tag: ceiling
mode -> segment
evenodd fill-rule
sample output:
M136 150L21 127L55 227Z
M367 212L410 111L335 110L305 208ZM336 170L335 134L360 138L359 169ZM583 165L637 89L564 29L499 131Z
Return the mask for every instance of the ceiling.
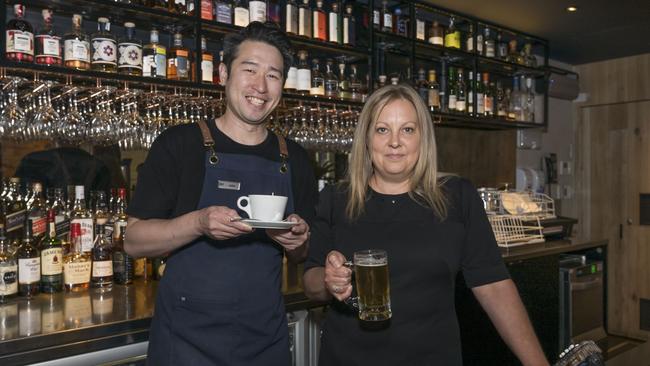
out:
M431 4L478 18L549 40L550 44L550 55L552 59L574 65L650 52L650 0L475 0L425 0ZM572 13L565 11L568 5L576 6L579 11Z

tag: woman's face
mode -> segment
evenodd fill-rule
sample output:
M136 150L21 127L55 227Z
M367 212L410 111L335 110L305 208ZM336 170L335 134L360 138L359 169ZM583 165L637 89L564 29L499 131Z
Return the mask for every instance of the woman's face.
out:
M370 136L370 150L375 179L383 183L403 183L409 180L419 156L421 136L421 130L417 118L417 113L411 102L401 99L397 99L387 103L371 127Z

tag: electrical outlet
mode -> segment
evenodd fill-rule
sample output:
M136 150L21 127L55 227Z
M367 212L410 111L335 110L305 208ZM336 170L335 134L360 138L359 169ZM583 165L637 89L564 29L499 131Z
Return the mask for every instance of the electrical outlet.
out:
M573 198L573 187L568 185L564 185L563 187L562 185L562 199L569 199Z
M558 174L561 175L571 175L573 170L571 165L573 165L571 161L560 161L558 165Z

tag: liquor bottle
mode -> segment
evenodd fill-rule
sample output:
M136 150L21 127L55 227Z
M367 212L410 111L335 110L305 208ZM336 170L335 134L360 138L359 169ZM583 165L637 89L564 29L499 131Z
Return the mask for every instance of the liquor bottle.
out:
M201 38L201 58L202 56L201 65L201 78L203 83L209 83L209 84L213 83L214 64L213 57L212 53L207 51L207 41L203 35Z
M342 43L342 28L341 24L342 18L339 9L339 2L335 2L331 4L331 9L328 15L328 24L329 34L328 41L335 43Z
M457 95L456 82L455 83L456 76L455 71L453 67L449 67L448 72L448 81L447 102L448 100L447 108L448 112L454 113L456 110Z
M65 254L66 249L69 249L69 247L70 217L69 219L68 212L63 197L63 189L59 188L53 188L53 197L50 201L49 208L55 210L55 220L56 226L57 236L62 242Z
M497 117L501 118L506 119L508 115L508 101L506 98L506 94L503 88L500 79L496 84L496 89Z
M142 42L135 38L135 24L131 22L124 23L125 35L123 39L121 39L118 45L118 52L119 56L118 63L118 71L123 74L136 75L142 75L143 63L143 51Z
M338 89L339 93L339 98L345 100L351 99L350 83L345 73L345 63L343 59L338 63L339 73L339 85Z
M466 110L468 115L473 116L474 114L474 91L475 87L474 80L474 76L473 71L468 71L468 82L466 85L466 91L467 89L466 96L467 94L466 103Z
M373 23L372 25L375 30L380 30L382 21L381 18L381 12L379 8L375 7L373 10L373 15L372 19Z
M467 52L474 52L480 55L484 54L483 53L483 35L478 32L475 33L474 29L474 25L470 23L469 28L469 32L466 41L466 48ZM474 47L474 42L476 37L476 52Z
M80 70L85 70L90 69L90 44L88 36L82 29L82 16L78 14L74 14L72 18L73 27L71 32L64 35L64 66Z
M342 40L343 44L348 45L354 46L356 43L356 22L355 18L353 14L353 8L352 4L348 3L345 8L345 13L342 20Z
M381 27L381 31L386 32L393 32L393 16L392 12L388 9L388 1L386 0L382 0L381 17L382 22Z
M332 98L337 98L339 95L338 90L339 82L334 72L334 62L331 58L326 61L325 85L325 96Z
M432 69L428 73L428 98L427 98L429 110L432 112L439 112L441 107L440 98L440 87L436 79L436 71Z
M19 191L20 185L20 179L16 177L12 177L9 181L9 188L7 193L2 202L2 218L4 221L4 226L7 239L12 247L18 246L23 236L24 229L23 229L27 216L26 203L21 195Z
M37 295L39 291L41 276L40 254L34 243L32 235L32 224L31 220L27 220L25 227L25 234L21 244L16 250L16 257L18 261L18 292L20 296L29 297Z
M36 36L35 44L36 50L35 61L37 64L48 65L55 65L59 66L63 64L61 48L61 37L58 36L54 30L52 24L52 10L48 9L43 9L42 14L44 25L43 27Z
M521 120L521 102L519 86L519 78L515 76L513 79L513 89L506 89L506 97L508 100L507 120Z
M267 7L265 1L255 0L249 0L249 22L253 22L256 21L264 23L267 19Z
M115 37L110 32L110 23L108 18L104 17L100 17L98 20L98 31L92 37L91 43L92 45L92 57L91 61L92 69L94 70L110 72L115 72L117 68L117 43Z
M524 64L524 62L523 58L519 52L517 52L517 41L516 39L512 39L511 41L510 39L508 50L509 48L508 54L506 58L506 61L514 64L520 64L520 65Z
M167 78L173 80L190 80L189 67L189 50L183 46L182 33L174 33L174 42L173 47L169 49L167 60L168 65L167 68Z
M126 201L126 188L119 188L118 195L115 212L113 218L113 239L117 238L118 229L124 231L127 225L128 216L126 213L127 202Z
M34 35L32 25L24 19L26 12L25 6L21 4L16 4L13 6L14 10L15 18L11 20L7 23L6 36L6 58L11 61L26 62L30 63L34 61Z
M92 250L94 238L93 231L93 224L94 222L93 217L90 211L86 209L84 186L78 184L75 188L75 199L74 206L71 217L71 224L80 224L81 234L81 244L83 252L89 252Z
M402 36L407 37L408 35L408 26L409 20L407 16L403 16L402 14L402 10L401 8L397 8L395 9L394 18L394 32L399 35Z
M160 9L169 10L169 1L167 0L148 0L149 2L149 7L155 8L156 9ZM193 3L193 0L189 1Z
M285 7L285 32L294 34L298 34L298 8L294 0L288 0Z
M132 283L134 278L134 258L125 252L123 243L124 237L124 228L120 227L116 232L113 242L113 266L114 280L116 284L127 285Z
M216 0L214 3L214 17L216 21L222 23L230 25L234 24L233 23L233 19L232 15L233 11L233 6L230 0Z
M524 65L530 67L537 67L537 61L536 57L532 55L532 44L530 43L526 43L523 48L522 51L523 53L522 58L523 56Z
M249 10L243 0L235 0L234 5L234 26L244 27L248 26L250 21L249 14Z
M490 28L486 27L485 29L484 27L484 46L485 54L483 54L487 57L493 58L497 55L496 54L495 40L492 38Z
M311 90L311 85L312 81L311 70L307 63L307 58L308 54L306 50L299 50L298 53L299 60L297 74L297 85L296 89L298 93L305 95L310 94Z
M428 42L431 44L442 46L444 45L444 32L442 26L437 22L439 21L434 21L431 26L429 33L429 37Z
M267 0L267 21L273 23L275 23L279 28L281 24L281 5L278 0Z
M460 31L456 27L455 23L456 23L455 17L452 16L450 19L450 24L445 33L444 40L444 46L450 48L461 49L461 41L460 43L461 38Z
M6 239L4 225L0 224L0 303L4 303L13 298L17 295L18 291L17 275L18 271L17 261L8 241Z
M168 3L168 9L172 12L180 14L186 14L187 12L187 7L186 0L169 0ZM193 2L195 0L188 0Z
M111 288L113 284L113 262L111 244L106 240L104 226L98 224L95 228L97 233L92 251L92 264L91 287L96 288Z
M426 72L424 68L420 67L418 70L418 74L417 78L415 82L416 89L418 93L424 102L426 103L428 98L428 84L426 80Z
M214 14L213 5L213 1L211 0L200 0L200 15L201 19L208 20L213 20L213 12ZM193 1L195 0L191 0L189 1Z
M425 41L426 39L426 21L421 19L416 19L416 30L415 28L416 34L416 39L418 40Z
M483 116L485 113L485 90L484 85L482 79L482 73L477 73L475 82L474 83L474 88L476 92L476 116Z
M310 0L305 0L299 5L298 14L298 34L305 37L312 38L312 12L310 4Z
M152 29L150 35L150 43L143 47L143 76L159 78L166 78L167 74L166 65L167 67L166 54L166 47L158 43L159 41L159 35L157 29Z
M484 116L488 117L492 117L494 114L494 96L493 91L494 87L489 81L489 73L483 73L483 78L484 100Z
M457 72L456 87L456 112L464 114L467 113L467 96L466 85L464 79L464 73L462 68L458 68Z
M508 51L508 43L506 43L503 39L503 37L502 32L498 32L497 35L496 47L497 47L496 57L500 59L505 60L507 59Z
M322 7L324 2L321 0L316 0L316 7L313 11L312 23L313 25L313 31L312 38L313 38L325 41L327 40L327 17L325 12Z
M325 81L323 75L320 71L320 65L319 59L315 58L312 60L311 81L310 95L323 96L325 95L325 88L324 83Z
M47 226L47 207L42 195L42 187L41 183L34 183L32 187L33 192L33 198L27 202L28 219L32 221L32 233L33 239L37 242L46 234Z
M62 291L63 283L63 249L61 240L57 238L55 218L55 209L49 209L47 216L47 227L48 225L47 235L40 241L41 259L41 282L40 291L44 293L52 293Z
M349 80L350 84L350 92L351 94L350 99L357 101L361 101L362 99L361 88L362 90L362 82L357 73L357 69L356 65L351 65L351 71Z
M296 91L298 80L298 70L295 63L294 59L287 73L287 75L284 86L284 89L286 92L293 93Z
M84 253L82 249L82 244L81 227L79 223L71 223L70 233L71 249L70 253L64 256L64 284L67 291L76 292L87 290L90 282L92 262L90 253Z
M535 97L533 79L529 77L522 76L522 79L525 79L525 86L524 91L522 97L522 103L524 107L524 121L535 122Z
M112 238L113 226L113 217L111 213L108 208L104 191L97 191L96 196L93 207L91 207L93 211L94 222L95 226L97 225L101 225L104 227L108 226L105 230L106 237L110 244Z

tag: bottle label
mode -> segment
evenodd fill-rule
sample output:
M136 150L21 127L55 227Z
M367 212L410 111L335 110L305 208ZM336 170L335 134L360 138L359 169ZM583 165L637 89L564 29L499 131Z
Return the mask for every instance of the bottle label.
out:
M466 48L468 52L473 52L474 48L474 38L472 37L468 37L466 40Z
M318 85L312 86L310 89L310 95L316 95L323 96L325 93L325 91L323 83L322 82Z
M68 219L63 215L57 215L55 219L56 227L56 236L59 238L64 238L67 242L67 238L70 231L70 220Z
M455 106L457 107L455 109L460 112L465 112L466 110L466 101L464 100L456 100Z
M170 58L168 61L170 67L176 66L176 73L178 78L184 79L189 78L189 69L188 56L188 52L183 50L178 50L175 58Z
M213 78L214 66L213 61L211 56L210 55L210 59L206 59L206 56L204 55L204 59L202 60L201 65L202 81L206 82L211 83L213 82Z
M10 265L4 264L0 264L0 296L6 296L16 294L18 290L17 275L17 270L18 268L16 264Z
M304 91L309 91L311 88L311 70L309 69L298 69L297 72L297 90Z
M6 53L13 53L17 52L32 55L34 55L34 37L33 33L17 30L6 30Z
M266 22L266 3L263 1L252 0L254 1L249 1L249 10L250 22L256 21L261 22Z
M91 261L87 261L83 262L72 262L64 264L64 284L75 285L89 283L90 279L91 271Z
M444 43L445 47L454 48L460 49L460 32L458 31L454 31L456 32L449 33L445 35L444 39Z
M378 26L376 27L380 26L380 12L378 9L374 9L373 12L373 25Z
M297 15L296 6L292 4L287 4L286 9L285 20L286 18L285 30L286 32L291 33L297 34L298 33L297 24Z
M336 13L329 13L329 41L338 43L340 41L338 38L339 29L338 18L338 14Z
M212 0L201 0L200 4L201 8L201 18L207 20L212 20L213 18L213 5Z
M23 228L25 223L26 215L27 214L25 210L20 210L7 215L5 219L5 229L7 233Z
M41 255L42 275L56 275L61 274L63 270L62 263L62 248L57 247L55 248L50 248L42 250Z
M477 52L478 54L482 54L483 52L483 39L484 41L483 35L480 34L476 36L477 40Z
M155 67L155 62L154 55L143 56L143 76L150 77L152 76L152 66Z
M245 8L240 7L236 7L234 12L235 14L235 26L245 27L248 26L249 22L249 10Z
M476 112L479 114L483 114L484 112L484 94L482 93L477 93L477 105Z
M350 18L346 16L343 20L343 44L351 44L350 37Z
M486 42L485 49L485 56L488 57L495 57L495 47L493 42Z
M325 83L325 95L334 97L337 96L338 92L338 81L336 80L330 79L332 80L327 80Z
M232 9L230 4L223 2L218 2L216 6L216 21L219 22L227 24L232 24Z
M485 96L484 99L484 112L491 115L493 110L493 98L488 96Z
M51 57L57 59L61 59L60 39L59 37L55 37L48 35L36 35L36 41L42 45L42 52L39 56L46 56Z
M118 68L125 68L142 70L143 66L142 47L140 44L127 42L119 43L118 49L119 53Z
M428 94L428 106L430 107L439 108L440 106L440 98L439 91L436 89L429 89Z
M67 61L75 61L90 62L90 47L88 41L82 41L74 39L75 40L64 40L64 59Z
M456 110L457 106L456 107L457 102L457 98L455 94L451 94L450 96L449 94L448 105L448 109L451 110Z
M93 52L92 61L93 64L117 65L117 46L115 40L108 38L94 38L92 41Z
M113 275L113 268L112 259L107 261L96 261L92 262L92 277L97 278L111 276Z
M90 252L93 247L94 234L93 229L93 218L81 218L77 219L70 220L72 224L79 223L81 227L81 248L83 252Z
M296 67L293 66L289 68L285 82L284 89L286 89L295 90L297 86L297 71L298 71Z
M31 220L32 218L32 229L33 233L32 234L34 238L37 238L44 235L46 231L47 227L47 221L45 217L30 217Z
M326 19L325 14L315 10L313 12L313 38L324 40L326 40Z
M167 75L166 62L166 58L165 49L162 47L156 47L156 53L153 59L155 67L155 76L165 78ZM163 54L159 53L159 50L162 50Z
M421 20L416 20L416 38L419 40L425 40L425 22Z
M120 275L126 272L126 258L127 254L125 252L117 251L113 253L113 266L114 274L116 275Z
M311 30L310 15L307 8L299 8L299 35L304 36L311 37Z
M383 17L384 22L383 27L386 28L392 28L392 14L388 13L385 13Z
M41 268L40 263L40 257L38 258L34 258L18 259L18 280L19 284L29 284L36 283L40 281Z
M436 45L440 45L440 46L444 45L444 40L442 36L433 36L429 38L429 43Z

